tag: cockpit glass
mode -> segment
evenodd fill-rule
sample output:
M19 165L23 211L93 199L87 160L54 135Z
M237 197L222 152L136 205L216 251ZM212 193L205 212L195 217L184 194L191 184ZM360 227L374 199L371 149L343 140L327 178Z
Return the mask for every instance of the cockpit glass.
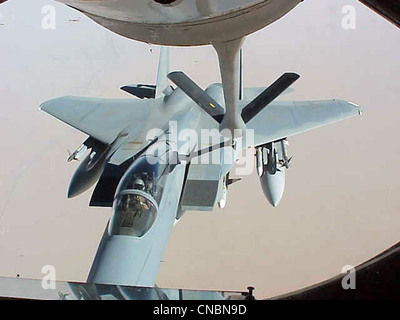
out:
M165 178L168 173L168 165L159 163L151 156L142 156L134 162L126 175L122 178L117 191L117 195L124 190L137 190L142 191L148 194L159 204L160 202L164 187L165 182Z
M157 206L160 202L163 193L166 175L168 174L168 165L159 163L156 159L147 155L136 160L127 171L127 172L121 180L118 187L114 201L114 211L110 226L110 235L124 235L128 236L141 237L149 231L156 219L158 210Z
M155 221L157 214L157 209L153 203L143 195L127 193L119 196L116 200L114 206L114 213L110 233L112 235L120 235L140 237L147 233Z

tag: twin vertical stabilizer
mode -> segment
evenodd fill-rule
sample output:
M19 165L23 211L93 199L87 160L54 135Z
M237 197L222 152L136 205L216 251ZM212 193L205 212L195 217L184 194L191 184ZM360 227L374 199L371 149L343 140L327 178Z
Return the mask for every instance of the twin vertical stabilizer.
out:
M157 76L156 90L155 97L156 99L161 97L170 86L167 76L170 71L169 60L169 47L162 46L160 50L160 54L159 61Z

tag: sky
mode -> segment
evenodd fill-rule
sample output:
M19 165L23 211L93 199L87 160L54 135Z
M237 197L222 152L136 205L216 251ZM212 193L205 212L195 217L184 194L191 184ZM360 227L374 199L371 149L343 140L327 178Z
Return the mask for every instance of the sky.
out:
M360 264L398 242L400 225L398 191L400 187L400 146L398 142L399 96L400 88L397 78L400 68L400 33L397 28L354 0L309 0L302 3L279 21L247 38L244 44L244 86L267 86L287 71L298 72L302 77L293 85L296 91L283 98L293 100L343 99L355 102L363 108L363 115L290 138L289 154L293 156L292 167L288 170L285 193L279 206L273 209L264 198L256 172L229 188L227 207L210 213L188 212L174 228L162 263L157 284L162 287L227 290L245 290L250 284L256 288L255 296L266 298L302 288L341 273L343 266ZM40 278L43 265L56 266L58 280L85 281L102 234L111 213L110 209L89 208L90 191L71 200L66 199L67 187L77 164L66 162L69 150L74 150L87 137L37 109L40 103L51 98L68 95L123 98L129 97L118 88L131 83L155 83L159 48L123 38L108 31L72 9L48 0L10 0L0 6L0 129L2 157L0 172L0 276L11 277ZM203 87L220 80L216 54L210 46L189 48L172 48L171 53L172 70L183 70ZM42 7L49 4L56 8L56 30L42 29ZM348 30L342 28L343 8L347 5L354 6L356 15L356 28Z

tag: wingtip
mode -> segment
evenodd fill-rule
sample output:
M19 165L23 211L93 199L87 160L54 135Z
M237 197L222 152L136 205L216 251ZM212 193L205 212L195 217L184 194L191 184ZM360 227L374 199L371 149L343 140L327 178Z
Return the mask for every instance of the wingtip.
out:
M40 104L38 108L39 111L42 111L47 113L46 106L46 102L44 102Z
M349 110L350 105L353 108L355 108L355 110L350 108L351 109L351 113L355 115L355 113L356 111L358 115L361 116L363 115L363 112L360 106L357 104L353 102L344 100L334 99L333 101L342 105L342 106L346 106Z
M47 108L48 104L47 104L50 100L43 102L39 105L38 110L41 111L47 112Z
M354 106L358 111L358 115L361 116L363 115L363 112L360 106L357 104L353 102L349 101L348 103Z

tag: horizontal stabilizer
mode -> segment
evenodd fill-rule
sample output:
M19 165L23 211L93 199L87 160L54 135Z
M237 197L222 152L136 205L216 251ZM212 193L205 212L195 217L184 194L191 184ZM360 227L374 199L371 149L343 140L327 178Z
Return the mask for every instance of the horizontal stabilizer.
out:
M155 98L159 98L163 96L168 88L170 87L167 76L169 72L170 69L169 64L169 48L164 46L161 46L160 52L158 69L157 76L157 83L156 87Z
M197 104L206 112L218 122L222 121L222 117L225 112L224 108L221 106L185 74L182 72L173 72L168 75L169 79L173 82L193 100Z
M246 106L242 109L242 117L244 122L247 123L252 119L262 110L292 85L300 76L294 73L285 73L277 80L260 94Z
M136 84L138 85L129 85L121 87L120 89L141 99L147 98L148 99L154 99L156 94L156 86L154 85Z

